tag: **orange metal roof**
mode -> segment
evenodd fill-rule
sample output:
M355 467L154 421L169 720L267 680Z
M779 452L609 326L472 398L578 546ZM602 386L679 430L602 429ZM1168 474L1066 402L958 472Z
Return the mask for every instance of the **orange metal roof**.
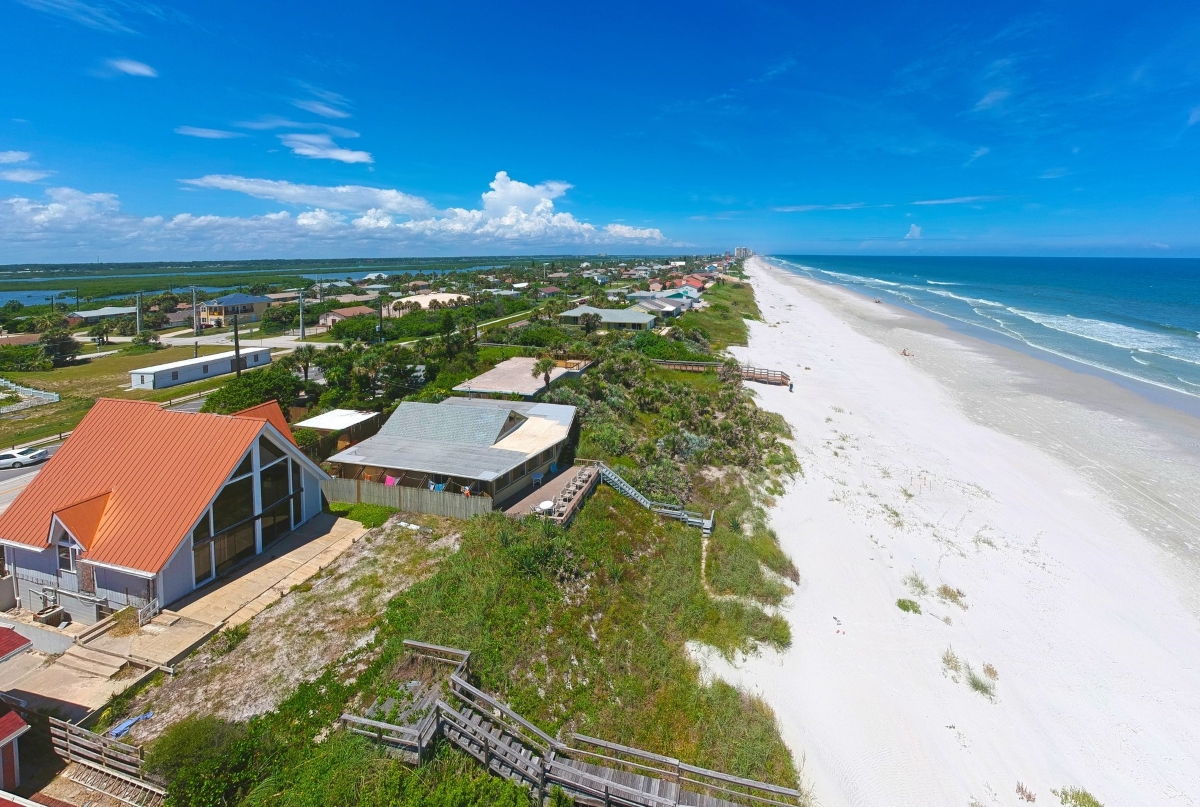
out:
M111 494L106 492L68 506L54 512L58 518L76 540L87 550L91 548L100 522Z
M270 423L287 439L294 445L297 445L288 423L279 404L273 399L262 404L234 413L234 417L262 419Z
M108 493L107 503L97 523L85 559L152 574L158 572L268 422L284 421L278 405L271 403L231 416L163 410L157 403L100 398L71 435L0 518L0 538L38 548L47 547L52 513L71 511L67 518L83 524L87 502Z

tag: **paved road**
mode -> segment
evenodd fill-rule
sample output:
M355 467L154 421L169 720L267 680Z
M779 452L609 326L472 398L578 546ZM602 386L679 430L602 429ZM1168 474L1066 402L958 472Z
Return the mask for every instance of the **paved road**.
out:
M8 480L34 473L41 467L41 464L16 469L12 468L0 469L0 489L4 488L2 483ZM50 455L54 454L61 444L56 444L51 446L44 446Z

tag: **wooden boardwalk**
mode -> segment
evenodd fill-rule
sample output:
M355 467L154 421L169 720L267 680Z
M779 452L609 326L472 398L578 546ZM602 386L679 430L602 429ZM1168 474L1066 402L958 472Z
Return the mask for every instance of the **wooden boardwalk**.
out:
M343 728L381 743L392 753L418 765L426 759L439 736L477 760L492 774L528 787L540 804L557 785L579 804L594 807L747 807L755 805L786 807L803 803L801 792L684 764L678 760L580 735L572 735L571 745L548 735L501 702L466 681L470 652L406 641L405 645L416 655L443 666L450 674L442 680L405 682L407 709L401 713L416 722L400 726L348 714L341 717ZM376 715L393 711L386 701L371 708Z
M790 385L790 377L787 373L782 371L755 367L748 365L739 365L742 380L779 385ZM689 372L705 372L718 369L725 365L720 362L701 362L662 360L650 359L653 363L663 368Z

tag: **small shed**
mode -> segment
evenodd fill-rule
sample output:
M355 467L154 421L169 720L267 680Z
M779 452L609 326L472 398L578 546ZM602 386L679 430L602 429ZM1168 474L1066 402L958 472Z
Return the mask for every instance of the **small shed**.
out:
M0 717L0 784L4 791L11 792L20 785L19 754L18 739L31 728L16 711L8 711Z
M367 412L343 409L335 409L293 424L294 429L306 428L321 432L323 436L338 434L336 450L340 451L377 433L383 421L381 414L377 412Z
M235 350L221 353L131 370L131 387L137 389L160 389L201 380L234 372ZM243 370L264 367L271 363L271 352L269 347L241 349L241 366Z

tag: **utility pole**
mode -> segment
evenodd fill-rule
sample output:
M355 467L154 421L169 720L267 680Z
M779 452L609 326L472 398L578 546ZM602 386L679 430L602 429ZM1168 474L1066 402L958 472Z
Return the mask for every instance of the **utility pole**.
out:
M384 317L383 315L384 305L383 295L379 295L379 323L377 326L377 330L379 334L379 340L381 344L384 342L383 321Z
M141 307L142 293L139 291L136 296L136 331L139 335L142 330L142 314Z
M197 290L194 284L191 288L192 294L192 314L194 330L194 336L200 336L200 324L198 316L197 298L196 295Z
M234 361L236 377L240 379L241 374L240 346L238 320L238 315L234 313L233 320L234 350L235 356Z
M299 337L302 342L305 338L304 307L305 291L306 289L300 288L299 305Z

